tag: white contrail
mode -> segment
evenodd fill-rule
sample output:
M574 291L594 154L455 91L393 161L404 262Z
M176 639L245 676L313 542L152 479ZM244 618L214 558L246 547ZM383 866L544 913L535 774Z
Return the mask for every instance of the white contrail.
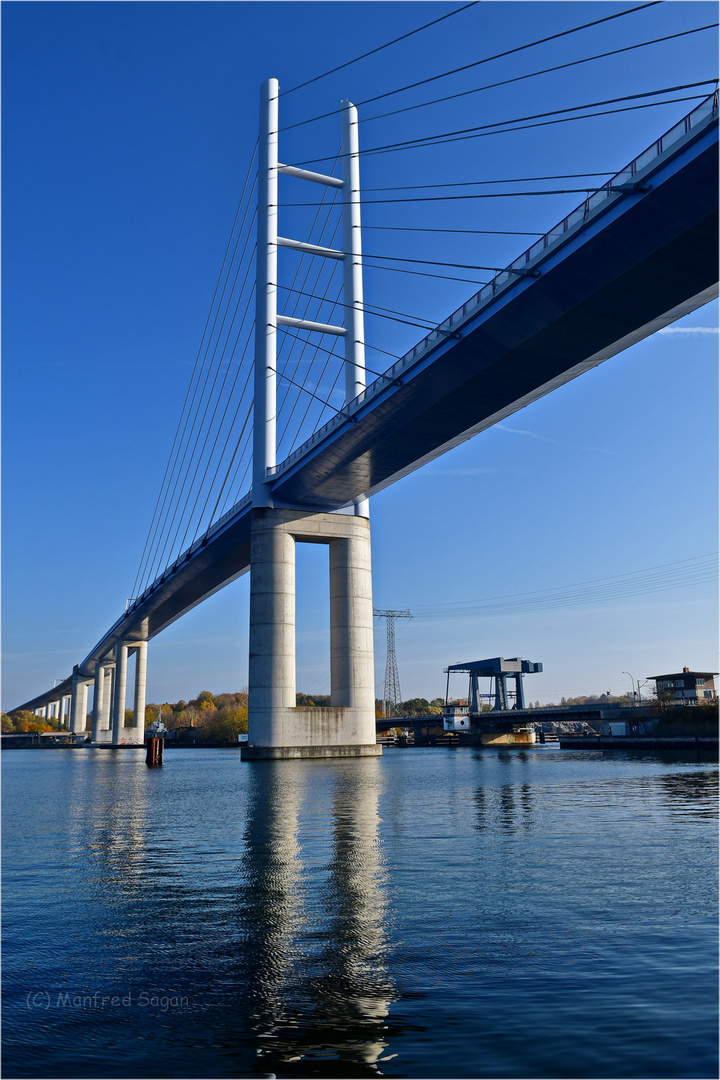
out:
M671 327L662 328L657 332L662 333L703 333L716 334L720 331L720 327Z

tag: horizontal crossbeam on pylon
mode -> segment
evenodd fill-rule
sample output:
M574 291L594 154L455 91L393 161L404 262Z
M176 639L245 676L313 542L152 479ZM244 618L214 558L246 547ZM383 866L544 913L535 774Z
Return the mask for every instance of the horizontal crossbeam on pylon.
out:
M294 327L316 332L330 334L337 336L346 336L346 329L343 327L281 315L276 315L276 321L277 325Z
M278 164L278 171L286 175L325 185L330 187L343 188L343 183L342 179L311 171L290 165Z
M292 239L278 236L276 242L278 247L283 247L309 254L341 260L345 258L345 253L334 249Z

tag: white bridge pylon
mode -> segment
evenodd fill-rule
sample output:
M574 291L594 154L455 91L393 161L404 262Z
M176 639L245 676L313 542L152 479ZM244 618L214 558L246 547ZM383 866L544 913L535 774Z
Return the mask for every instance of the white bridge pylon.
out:
M276 403L277 364L277 326L286 326L344 338L345 351L345 404L349 403L366 388L363 297L358 122L357 109L347 100L341 106L341 147L342 179L280 163L278 158L279 86L277 79L269 79L262 87L260 118L261 136L259 149L254 403L253 476L253 506L273 506L273 500L267 486L269 471L277 466ZM277 311L278 246L319 257L343 262L344 326L338 326L287 316ZM339 250L278 235L278 173L341 190L343 249ZM355 513L368 517L367 501L362 498L355 501Z
M358 128L357 109L347 100L341 105L341 179L279 162L279 81L270 78L262 87L260 123L254 396L253 481L251 540L249 711L248 744L241 749L244 759L379 755L382 748L376 745L370 527L368 499L356 498L347 513L313 513L298 507L276 507L267 482L277 464L277 326L289 326L314 334L329 334L345 339L345 403L349 403L366 388L365 370ZM295 607L295 546L298 542L325 543L330 547L330 612L331 706L326 708L296 706ZM293 317L277 312L278 246L321 258L343 261L344 326L336 326ZM343 249L338 250L278 235L278 173L341 190Z

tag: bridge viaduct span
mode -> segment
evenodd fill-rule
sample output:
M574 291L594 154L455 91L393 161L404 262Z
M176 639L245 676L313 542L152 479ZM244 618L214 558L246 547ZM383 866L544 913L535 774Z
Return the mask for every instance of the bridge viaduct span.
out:
M116 746L143 742L148 641L215 592L251 569L250 654L250 730L246 757L341 756L375 754L370 538L367 497L717 296L718 94L708 98L551 230L366 388L360 351L362 298L358 221L356 119L352 106L344 108L344 180L331 182L343 188L348 223L343 250L332 254L345 262L345 327L320 328L346 338L347 400L342 410L281 464L274 461L272 399L258 415L258 392L274 394L273 339L276 325L293 325L275 312L271 273L278 244L294 244L273 234L272 194L278 171L303 174L277 162L276 130L277 83L266 83L262 116L267 136L259 175L266 178L260 208L258 286L261 334L256 346L255 469L253 488L157 578L104 635L67 680L17 707L61 716L70 698L70 728L84 731L89 685L95 683L92 741ZM296 709L294 677L294 542L330 544L332 708ZM128 655L136 654L133 728L124 728ZM331 179L305 173L303 179L326 183Z

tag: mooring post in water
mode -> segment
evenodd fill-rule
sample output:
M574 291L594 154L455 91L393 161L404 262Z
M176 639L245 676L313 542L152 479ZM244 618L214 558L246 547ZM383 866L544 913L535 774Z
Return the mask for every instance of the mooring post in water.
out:
M148 767L157 767L163 765L164 739L156 736L151 736L147 741L146 763Z

